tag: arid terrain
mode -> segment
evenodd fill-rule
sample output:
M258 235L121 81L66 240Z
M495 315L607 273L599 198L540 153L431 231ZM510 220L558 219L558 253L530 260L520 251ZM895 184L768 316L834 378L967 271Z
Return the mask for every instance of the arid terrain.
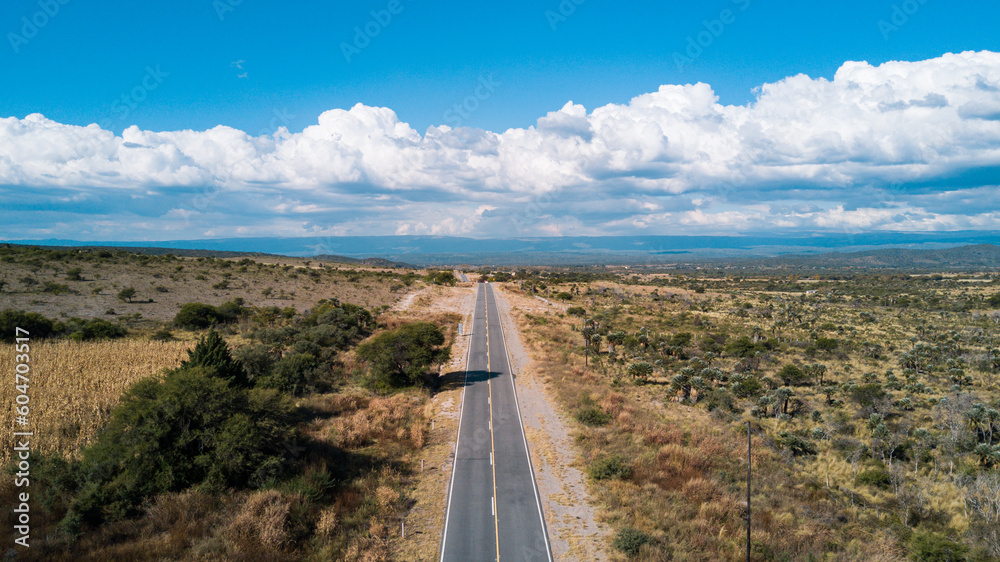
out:
M489 278L496 289L523 420L554 554L560 560L719 560L745 557L747 426L753 443L751 553L754 560L990 560L998 558L1000 431L1000 286L991 272L909 274L904 272L796 274L761 270L745 277L713 271L547 270L467 271L469 279ZM29 559L241 559L437 560L469 343L457 324L470 325L476 285L450 272L319 266L304 259L272 266L248 258L216 259L7 248L0 257L2 322L32 326L30 407L35 541ZM250 444L224 429L249 407L260 422L240 430L260 436ZM211 468L241 455L258 460L213 477ZM15 389L4 387L3 423L13 426ZM209 456L179 456L189 431ZM208 411L233 409L232 417L209 421L201 404L222 399ZM383 361L391 346L419 353L396 363ZM18 362L13 352L0 354L0 367L10 372ZM159 443L139 456L117 456L145 443ZM12 503L16 489L5 479L0 496ZM128 459L161 457L160 469ZM2 454L10 463L13 443L7 438Z

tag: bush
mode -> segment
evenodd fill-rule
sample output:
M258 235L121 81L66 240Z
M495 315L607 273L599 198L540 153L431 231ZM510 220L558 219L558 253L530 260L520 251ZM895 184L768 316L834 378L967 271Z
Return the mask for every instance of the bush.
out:
M206 335L201 337L195 347L188 352L189 358L181 364L181 368L188 368L198 366L203 366L211 369L211 375L223 379L229 384L235 384L239 386L248 386L249 382L243 367L238 361L233 358L226 343L217 331L211 330Z
M887 488L891 485L890 475L882 468L874 468L857 473L855 480L855 484L860 485L864 485L879 488Z
M792 433L786 432L781 432L776 440L777 445L790 451L793 456L798 456L815 455L817 452L814 446L809 442Z
M637 557L642 546L653 541L651 536L639 530L629 527L627 527L620 530L613 541L614 548L630 557Z
M586 315L586 312L584 308L579 306L576 306L567 308L567 314L574 316L582 317Z
M912 537L909 544L911 551L910 556L912 560L942 562L962 561L966 559L969 548L938 534L928 531L915 533Z
M229 355L228 348L216 346L218 334L212 332L189 352L191 359L159 380L154 378L143 379L129 389L112 413L110 422L93 444L82 451L82 458L75 470L74 496L62 525L70 532L79 531L80 524L93 524L137 515L148 499L163 493L180 491L198 485L217 490L232 488L260 488L275 480L285 469L297 436L287 398L275 390L247 389L236 385L212 365L218 365L224 371L238 365Z
M171 341L174 339L172 334L168 328L162 328L156 332L150 337L155 341Z
M216 324L221 323L222 318L217 309L213 306L207 304L196 302L191 302L183 305L178 313L174 318L174 322L178 327L192 329L201 329L208 328Z
M357 347L357 356L367 362L375 385L383 388L413 385L425 380L425 369L434 364L441 364L449 358L451 349L443 347L445 339L439 327L431 323L417 322L402 325L395 330L382 333Z
M596 480L617 479L627 479L631 474L631 470L626 460L622 456L614 455L606 458L595 460L588 469L588 473L592 479Z
M434 284L454 286L456 284L457 280L452 271L441 271L439 272L433 272L427 275L427 280Z
M558 292L558 293L554 295L554 298L569 301L567 300L572 300L573 296L571 293L567 292Z
M73 319L67 328L70 333L68 337L73 340L80 341L86 341L106 339L115 339L123 337L127 335L127 331L123 326L101 319L93 319L85 321Z
M793 364L787 364L779 371L778 376L786 386L795 386L804 384L807 379L807 375L803 369Z
M53 321L40 314L11 309L5 309L0 314L0 341L13 343L16 337L22 337L26 334L16 335L16 328L20 327L28 332L27 336L31 338L45 338L53 333Z
M272 365L268 371L254 381L255 386L263 388L272 388L295 395L301 394L307 390L315 389L323 372L317 359L312 353L290 353L283 357Z
M833 338L823 337L819 337L816 341L816 347L821 350L828 351L832 351L838 347L838 341Z
M282 395L273 390L247 389L231 386L211 368L203 365L187 364L165 375L162 380L144 379L133 385L113 412L109 424L92 445L83 450L78 469L77 491L64 522L65 529L75 531L81 523L94 524L136 515L145 501L162 493L180 491L199 484L215 489L261 487L276 479L285 468L296 437L291 418L291 407Z
M596 427L607 425L611 420L611 415L605 412L598 407L594 406L587 406L577 411L575 417L579 422L589 426Z

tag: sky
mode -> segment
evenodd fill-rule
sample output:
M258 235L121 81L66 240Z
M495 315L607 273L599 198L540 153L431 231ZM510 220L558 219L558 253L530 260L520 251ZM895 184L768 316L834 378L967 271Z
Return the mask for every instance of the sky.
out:
M416 0L281 3L262 0L218 0L85 3L75 0L10 0L0 12L0 239L159 240L262 236L425 234L485 237L915 231L1000 230L1000 4L927 0L805 3L721 0L694 3L590 0L491 3L423 2Z

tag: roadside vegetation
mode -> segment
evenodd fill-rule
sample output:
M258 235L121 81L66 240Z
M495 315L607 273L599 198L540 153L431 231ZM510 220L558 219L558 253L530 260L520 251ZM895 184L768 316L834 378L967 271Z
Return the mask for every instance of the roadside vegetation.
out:
M576 436L597 500L617 534L613 546L624 559L740 559L744 558L746 427L750 421L754 450L752 558L760 560L1000 560L1000 284L992 274L831 273L805 276L759 272L748 278L715 272L635 272L623 270L560 279L548 271L521 270L502 274L519 323L562 408L578 421ZM540 305L536 295L550 301L553 313L526 312Z
M209 293L173 306L160 302L146 303L152 319L50 317L33 307L0 309L0 326L30 326L35 378L30 389L37 440L32 442L32 548L19 554L19 559L223 559L296 560L302 559L389 560L399 520L413 504L407 497L430 426L428 399L438 379L429 373L447 359L455 336L451 316L431 316L420 322L402 321L386 313L386 303L371 307L324 296L303 308L262 297L248 298L223 291L228 300ZM121 277L137 277L164 267L232 270L230 286L247 286L258 273L275 268L242 261L182 259L96 252L81 259L72 252L17 249L17 263L77 284L118 267ZM406 271L386 272L352 272L372 286L371 296L395 294L388 284L413 285L420 277ZM327 281L342 275L320 268L316 292L343 290L343 283ZM12 506L17 492L11 476L0 483L2 504ZM0 395L5 412L13 411L13 396L8 388ZM3 450L6 471L14 470L8 437ZM0 368L13 370L12 355L1 354ZM141 290L117 301L141 303ZM87 291L73 289L76 300L89 298ZM2 519L8 527L15 523L9 509ZM29 289L19 284L4 291Z

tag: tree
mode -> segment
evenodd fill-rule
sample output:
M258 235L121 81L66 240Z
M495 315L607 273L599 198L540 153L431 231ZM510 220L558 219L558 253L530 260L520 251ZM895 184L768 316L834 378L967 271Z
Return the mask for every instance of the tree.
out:
M227 381L227 383L239 386L249 386L249 380L241 363L233 358L226 343L218 332L210 330L207 334L201 337L195 347L188 352L189 358L181 364L182 368L202 366L212 369L212 374Z
M264 486L282 473L289 463L287 456L296 439L290 404L285 397L273 390L243 389L230 386L209 367L188 364L168 373L163 379L146 378L133 385L113 412L107 427L82 454L83 458L75 472L79 486L63 524L70 531L78 530L82 523L98 524L107 519L113 520L136 515L146 500L159 494L179 491L201 484L217 489Z
M9 309L5 309L0 314L0 341L13 343L17 337L16 328L26 330L30 338L44 338L51 334L54 330L53 322L38 313Z
M786 386L794 386L803 384L806 381L807 377L806 371L795 365L791 364L787 364L779 371L778 376Z
M607 339L609 346L609 353L613 355L615 352L615 346L623 344L627 336L627 334L623 331L616 331L608 334Z
M384 332L357 347L357 355L368 363L370 372L378 385L386 387L412 385L416 384L426 379L426 368L434 364L441 364L450 357L450 348L444 347L445 339L439 327L433 324L424 322L416 322L402 325L395 330Z
M628 375L634 378L645 380L652 374L654 369L653 365L645 361L638 361L630 364L627 370Z
M122 301L131 303L136 294L136 289L133 287L126 287L117 294L117 298Z
M222 318L215 306L197 302L185 303L174 319L174 323L179 327L191 329L201 329L208 328L222 321Z

